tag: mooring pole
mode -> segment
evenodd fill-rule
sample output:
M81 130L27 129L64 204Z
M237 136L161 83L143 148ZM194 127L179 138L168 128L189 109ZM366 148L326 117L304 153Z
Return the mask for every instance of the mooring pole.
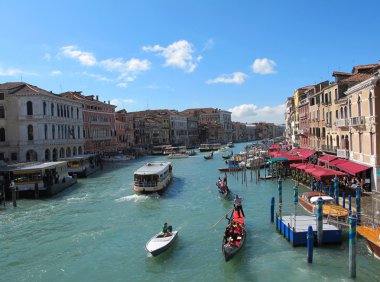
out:
M339 181L337 176L335 176L334 179L334 194L335 202L338 206L339 204Z
M312 263L313 259L313 254L314 236L312 226L308 226L307 237L307 261L308 263Z
M351 214L352 208L352 199L351 195L348 195L348 209Z
M298 184L297 182L294 188L294 221L293 228L296 228L296 210L298 202Z
M361 210L361 197L360 192L361 194L361 188L359 187L357 188L356 189L356 207L357 223L355 224L360 225L361 222L360 218Z
M356 277L356 228L357 220L356 215L352 214L350 214L349 221L349 226L350 224L349 231L349 271L351 279Z
M317 232L318 246L322 246L323 236L323 201L321 197L319 197L317 201Z
M279 200L279 217L281 221L282 219L282 180L280 177L278 180L278 184Z
M275 199L276 198L272 197L271 202L271 223L275 222L274 221L274 211Z
M345 208L346 204L345 202L346 198L345 192L342 192L342 207Z

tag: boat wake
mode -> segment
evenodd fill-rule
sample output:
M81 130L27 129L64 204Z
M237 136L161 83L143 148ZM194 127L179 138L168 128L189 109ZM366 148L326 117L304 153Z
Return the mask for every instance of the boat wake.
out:
M72 201L82 201L87 199L88 194L86 194L82 197L75 197L67 198L67 201L71 202Z
M127 196L125 196L115 200L115 202L141 202L146 201L153 198L155 199L160 197L159 194L155 193L154 194L146 195L141 195L135 194Z

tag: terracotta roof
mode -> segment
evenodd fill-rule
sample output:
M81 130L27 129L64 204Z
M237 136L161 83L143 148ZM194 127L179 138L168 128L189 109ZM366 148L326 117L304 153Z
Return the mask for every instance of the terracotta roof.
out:
M370 70L380 65L378 64L368 64L366 65L362 65L354 66L352 70L352 73L355 74L362 70Z
M40 94L55 95L55 94L51 92L30 84L21 82L15 82L11 83L5 83L0 85L0 89L6 90L10 91L11 94L22 94L27 95L36 94Z
M374 75L363 73L357 73L347 78L343 79L339 82L339 84L344 83L352 83L356 82L358 83L366 80L373 76Z
M350 76L353 74L351 73L342 72L334 71L332 75L333 76L338 76L336 75L343 76Z
M22 82L5 82L7 83L0 84L0 89L3 90L7 90L18 87L26 84Z

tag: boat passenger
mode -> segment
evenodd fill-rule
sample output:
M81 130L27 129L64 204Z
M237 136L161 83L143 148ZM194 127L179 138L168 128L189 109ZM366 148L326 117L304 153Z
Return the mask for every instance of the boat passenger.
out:
M167 223L165 221L162 231L164 237L170 236L170 235Z

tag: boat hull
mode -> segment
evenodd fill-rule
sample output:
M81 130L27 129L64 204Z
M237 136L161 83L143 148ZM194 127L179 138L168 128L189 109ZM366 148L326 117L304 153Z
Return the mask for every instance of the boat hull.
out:
M378 259L380 259L380 232L380 228L375 228L371 226L357 226L357 231L361 236L365 238L367 247L370 253L371 253Z
M219 168L218 170L222 172L234 172L241 171L242 169L241 167L238 167L234 168Z
M177 239L178 235L178 231L173 231L171 236L158 238L163 235L162 232L159 233L152 237L147 243L145 247L147 252L148 252L153 256L157 256L161 254L167 250L174 244Z

